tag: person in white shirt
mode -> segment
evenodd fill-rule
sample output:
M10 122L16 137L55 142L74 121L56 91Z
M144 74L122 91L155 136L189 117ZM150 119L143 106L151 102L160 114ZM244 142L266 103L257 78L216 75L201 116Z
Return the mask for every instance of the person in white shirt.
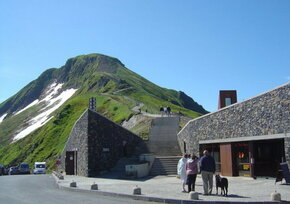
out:
M187 158L187 154L184 154L182 158L178 161L177 170L178 175L181 180L182 184L182 192L186 192L185 188L187 180L186 169L186 164L188 159Z

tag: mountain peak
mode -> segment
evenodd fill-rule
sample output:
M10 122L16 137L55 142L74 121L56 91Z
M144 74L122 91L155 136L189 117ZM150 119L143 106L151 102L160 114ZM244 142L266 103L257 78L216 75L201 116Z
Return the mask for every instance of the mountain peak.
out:
M0 163L4 162L10 165L24 161L31 162L38 160L46 160L50 162L50 166L53 164L55 156L61 151L73 125L87 107L89 98L96 97L97 101L97 111L103 115L118 123L128 120L135 115L140 114L134 108L143 103L142 110L152 114L158 114L160 106L170 106L172 111L177 114L195 118L207 112L191 98L184 93L173 90L160 87L134 72L126 68L118 59L104 55L98 54L87 54L68 59L65 65L60 68L54 68L44 71L38 78L27 85L16 94L0 104ZM145 138L148 133L150 123L150 119L137 122L131 130Z

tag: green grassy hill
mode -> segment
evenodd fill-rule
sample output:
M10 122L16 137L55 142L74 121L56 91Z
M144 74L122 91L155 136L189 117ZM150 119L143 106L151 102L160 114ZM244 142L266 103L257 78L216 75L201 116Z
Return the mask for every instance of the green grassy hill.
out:
M142 109L146 110L150 113L158 113L160 106L170 106L173 112L179 113L192 118L197 117L207 112L198 104L184 93L159 87L142 77L126 68L118 59L98 54L92 54L88 55L84 55L69 59L63 67L59 68L54 68L46 70L39 78L31 82L16 94L4 102L0 104L0 115L7 114L6 118L0 125L0 163L6 165L16 165L23 161L31 164L37 161L46 161L49 167L53 168L56 157L61 154L67 139L74 124L88 106L88 101L90 97L97 97L97 111L115 122L120 123L139 113L132 110L138 103L144 103ZM21 110L33 101L42 98L48 85L53 82L63 83L62 90L74 88L78 91L58 109L52 113L53 118L47 123L24 138L17 141L12 142L13 137L17 132L19 128L29 126L25 121L34 117L38 114L41 109L41 105L36 105L31 107L17 115L14 115L15 112ZM148 132L145 131L151 122L138 124L130 129L137 134L146 138Z

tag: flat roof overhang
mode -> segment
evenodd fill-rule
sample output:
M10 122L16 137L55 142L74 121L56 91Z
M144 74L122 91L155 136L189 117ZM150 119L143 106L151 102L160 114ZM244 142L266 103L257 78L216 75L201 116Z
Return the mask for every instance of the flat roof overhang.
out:
M205 144L222 143L240 142L252 141L265 140L279 139L290 138L290 133L284 133L280 134L265 135L255 136L247 136L243 137L227 138L223 139L205 140L199 140L199 144Z

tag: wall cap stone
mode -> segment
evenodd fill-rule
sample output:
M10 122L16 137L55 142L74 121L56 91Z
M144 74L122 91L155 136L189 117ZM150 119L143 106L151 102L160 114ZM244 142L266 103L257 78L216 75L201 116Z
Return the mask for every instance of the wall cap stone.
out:
M284 133L280 134L265 135L255 136L240 137L232 138L221 139L209 140L199 140L199 144L219 143L237 142L249 141L264 140L277 139L290 138L290 133Z

